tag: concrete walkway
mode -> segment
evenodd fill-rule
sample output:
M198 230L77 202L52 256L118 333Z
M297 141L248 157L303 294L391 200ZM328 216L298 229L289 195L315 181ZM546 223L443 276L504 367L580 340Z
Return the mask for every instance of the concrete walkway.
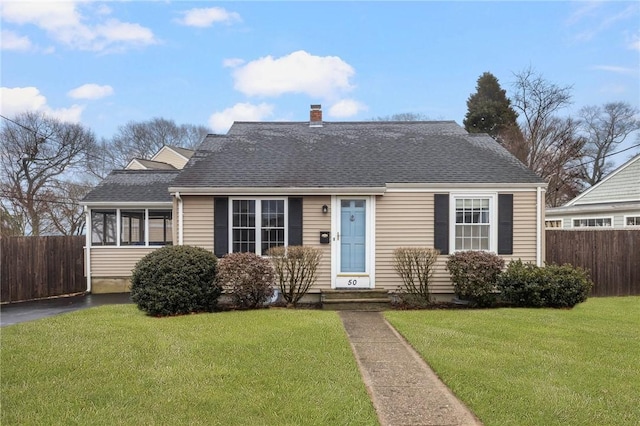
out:
M386 321L380 312L365 312L343 311L340 314L366 387L370 395L382 426L412 425L482 425L473 414L439 379L431 369L412 348Z

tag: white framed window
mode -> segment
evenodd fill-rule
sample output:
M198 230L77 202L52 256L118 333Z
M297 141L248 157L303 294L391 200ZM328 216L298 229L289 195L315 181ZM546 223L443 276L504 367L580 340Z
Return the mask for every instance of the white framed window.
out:
M549 229L556 228L556 229L563 228L563 223L562 219L546 219L545 222L545 228Z
M627 227L633 227L640 226L640 215L637 215L633 216L625 216L624 219L624 226Z
M173 245L173 239L172 216L172 210L148 210L148 218L149 236L148 241L149 245Z
M134 246L169 245L173 244L172 225L172 209L149 209L140 208L136 209L101 209L91 210L91 246Z
M497 210L496 202L497 198L496 194L451 194L450 211L451 218L450 222L453 227L453 232L450 233L451 237L450 245L454 251L472 250L497 251L497 218L495 213Z
M117 210L113 209L109 209L105 210L91 210L91 245L99 246L106 245L117 245Z
M230 252L251 252L264 256L270 248L286 245L287 237L287 203L285 198L239 198L230 200L230 225L229 230Z
M593 227L612 227L613 220L612 217L592 217L590 218L576 218L572 219L572 224L574 228Z
M120 245L145 245L145 210L123 210L120 211Z

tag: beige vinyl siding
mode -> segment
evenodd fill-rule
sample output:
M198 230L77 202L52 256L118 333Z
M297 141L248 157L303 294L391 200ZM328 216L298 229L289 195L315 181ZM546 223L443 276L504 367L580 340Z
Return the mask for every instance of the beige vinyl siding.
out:
M331 231L331 196L309 196L303 198L303 245L321 249L323 254L318 270L318 280L310 292L316 292L321 289L325 290L331 288L331 244L320 244L319 240L321 231ZM326 205L330 208L328 213L322 213L322 205Z
M184 222L183 227L183 244L201 247L211 251L214 249L214 209L213 196L195 196L191 195L187 196L183 195L183 218Z
M513 254L508 256L504 256L505 260L514 259L520 259L524 262L536 263L536 191L529 192L518 192L514 193L513 202ZM544 205L541 209L544 215ZM542 224L545 218L541 218ZM541 233L544 234L544 226Z
M173 166L177 169L182 169L189 160L184 158L184 157L167 147L163 147L153 159L155 161L167 163Z
M434 193L413 193L391 192L382 196L378 196L376 202L376 288L396 291L400 283L393 266L393 250L398 247L433 247L434 225ZM524 261L536 262L536 191L514 192L513 255L503 256L507 260L520 258ZM453 289L445 266L448 256L440 256L437 265L432 288L432 293L452 293Z
M160 246L152 247L92 247L90 250L90 265L92 277L129 277L135 265L140 259Z
M179 202L176 196L172 195L172 240L174 245L179 245L178 233L179 225L178 214L179 216L179 209L178 204Z
M149 227L149 242L156 242L159 244L165 240L165 229L163 221L159 220L156 222L150 220ZM177 240L173 239L175 234L173 228L173 219L167 223L166 230L166 243L170 245L173 244L177 245Z
M127 165L126 169L129 170L140 170L147 169L137 161L133 160Z
M375 288L396 291L399 285L399 279L393 267L393 250L399 247L433 247L433 234L434 198L432 193L413 193L391 192L376 198L375 247Z

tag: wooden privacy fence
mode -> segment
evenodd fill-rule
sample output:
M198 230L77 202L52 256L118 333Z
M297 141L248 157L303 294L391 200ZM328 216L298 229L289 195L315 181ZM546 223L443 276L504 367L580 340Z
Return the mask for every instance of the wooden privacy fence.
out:
M591 296L617 296L640 295L640 230L546 230L546 263L570 264L588 269L594 284Z
M4 303L50 297L86 291L86 280L84 276L84 261L83 246L85 242L85 236L46 236L44 237L6 237L0 238L0 301Z

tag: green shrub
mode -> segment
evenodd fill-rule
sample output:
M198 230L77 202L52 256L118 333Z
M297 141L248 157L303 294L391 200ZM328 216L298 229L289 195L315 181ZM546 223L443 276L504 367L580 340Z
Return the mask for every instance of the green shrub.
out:
M499 276L504 266L504 260L496 254L482 251L460 251L451 255L447 263L447 269L450 273L455 293L458 298L471 301L475 305L483 307L491 306L496 301L496 287Z
M246 252L229 253L219 261L218 270L217 281L225 290L230 292L233 303L236 307L244 309L250 309L261 307L265 302L271 298L274 292L273 288L275 280L274 270L269 260L254 253Z
M133 271L131 281L131 298L138 308L153 316L163 316L185 314L195 312L209 312L215 309L221 290L215 281L217 259L212 253L202 248L189 246L166 246L152 252L143 257L136 265Z
M317 279L317 269L322 256L322 251L317 248L306 246L291 246L287 247L276 247L271 249L268 253L274 266L280 290L287 303L296 306L300 300L307 292Z
M593 284L586 270L582 268L576 268L569 264L561 265L550 264L543 267L550 282L550 286L553 290L550 300L549 306L561 308L564 307L572 307L579 303L583 302L587 299Z
M593 284L588 275L587 271L581 268L576 268L567 264L561 266L552 264L542 267L516 260L511 262L504 273L500 277L498 286L504 300L520 306L533 307L572 307L586 300Z
M393 255L394 268L402 280L402 284L399 289L401 298L407 303L418 305L427 305L431 303L431 295L430 286L434 272L434 268L439 256L439 251L431 248L413 247L401 247L394 250Z
M500 276L498 284L498 288L501 293L501 298L505 301L510 302L518 306L537 307L548 306L551 295L548 279L545 275L544 270L531 263L524 263L519 259L510 262L506 269Z

